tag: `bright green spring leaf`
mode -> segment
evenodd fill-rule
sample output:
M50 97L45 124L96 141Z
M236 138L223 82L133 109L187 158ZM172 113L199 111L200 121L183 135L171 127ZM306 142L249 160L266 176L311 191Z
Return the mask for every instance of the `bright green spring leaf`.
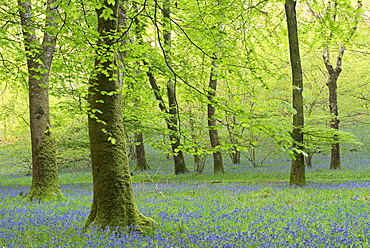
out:
M113 145L116 144L116 139L112 137L109 137L108 140L111 141L111 142Z
M105 20L113 20L114 18L113 14L114 14L112 9L108 8L105 8L102 12L100 16L99 17L104 19Z

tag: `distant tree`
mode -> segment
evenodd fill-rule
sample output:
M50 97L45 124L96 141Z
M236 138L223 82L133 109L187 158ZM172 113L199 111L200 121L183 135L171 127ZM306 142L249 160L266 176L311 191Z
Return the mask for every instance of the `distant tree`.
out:
M218 133L217 127L216 112L216 108L214 104L214 99L216 96L217 88L219 73L219 65L217 64L220 59L219 54L222 43L223 34L225 31L225 26L222 22L223 15L222 8L215 11L214 15L217 20L216 31L215 50L213 53L211 64L211 69L207 92L208 101L207 108L208 121L209 135L211 146L213 150L214 173L224 173L224 168L221 150L220 149L220 139ZM216 1L216 5L220 8L224 5L220 1Z
M136 164L135 171L142 171L150 169L150 167L146 158L146 156L144 144L144 137L142 132L140 132L135 135L135 142L136 159L137 163Z
M345 48L344 42L348 42L352 37L358 26L359 18L358 10L362 8L362 1L358 0L357 3L358 7L354 12L354 20L350 21L349 30L344 34L341 42L339 45L339 51L335 62L336 62L334 67L330 60L330 44L334 39L334 32L341 32L341 30L337 30L336 23L339 23L343 26L345 26L346 19L352 19L350 18L344 18L344 20L340 20L339 15L340 12L337 1L328 1L324 15L317 13L308 5L309 9L312 14L322 25L324 29L323 30L324 48L322 57L327 71L328 77L326 82L329 92L328 103L329 101L329 109L331 117L330 123L330 127L335 130L339 130L340 119L338 118L339 114L337 86L338 79L342 71L342 65ZM339 136L335 133L333 137L333 142L331 145L331 152L330 169L338 169L341 167L340 148ZM350 1L345 1L340 4L344 4L348 9L352 9Z
M142 125L141 120L136 116L130 116L133 122L132 129L134 133L134 148L131 153L136 160L136 164L135 171L144 171L150 169L146 156L144 141L144 135L141 127ZM141 99L140 92L137 81L135 81L130 83L126 83L130 89L127 95L131 95L130 99L133 103L135 108L139 108ZM134 35L125 35L122 40L123 44L129 39L140 44L142 43L141 24L137 15L134 18L135 26L134 31ZM128 24L128 20L127 16L123 13L119 13L119 30L121 33L125 33L127 34L126 30L120 30L125 28ZM125 60L126 55L126 51L120 51L120 58L122 65L122 71L124 71L128 66ZM132 2L132 7L137 14L138 12L138 2ZM138 77L140 73L140 69L136 69L134 77ZM120 78L120 79L124 85L124 74ZM135 63L138 65L141 63L137 62ZM120 12L124 9L121 7ZM123 73L126 74L126 72Z
M214 169L214 173L224 173L224 168L223 163L222 154L220 150L220 143L217 128L217 121L215 117L216 109L213 102L212 102L216 95L217 85L218 80L217 77L218 75L217 54L215 51L214 56L212 63L212 67L208 87L208 98L209 102L207 105L208 122L209 134L210 141L212 149L214 149L213 153Z
M174 80L171 77L167 82L168 111L167 125L170 131L170 136L169 134L174 160L174 166L175 174L185 173L189 171L186 166L183 153L180 147L181 143L179 135L178 126L178 106L176 92L176 85ZM163 0L163 18L164 20L163 25L164 29L163 38L164 42L163 46L168 66L172 66L171 55L171 39L172 41L171 33L172 31L170 27L171 21L171 0Z
M243 133L243 130L236 130L237 125L237 121L235 116L234 115L228 118L227 115L225 119L226 121L226 125L230 141L233 144L230 150L230 157L233 164L240 164L241 152L240 148L239 150L240 145L240 141L239 143L240 138Z
M97 2L95 6L98 22L98 31L99 35L96 47L95 68L89 83L89 95L88 99L90 111L88 121L94 193L90 214L85 224L85 229L92 225L102 228L110 227L112 231L118 228L143 232L149 229L153 228L153 220L142 215L138 210L134 200L132 185L127 156L123 130L122 109L122 86L118 78L119 62L121 60L117 58L118 40L122 37L117 33L118 23L117 24L119 1L111 0L103 0ZM122 9L122 14L127 15L126 10Z
M19 12L23 32L24 48L26 53L28 73L30 125L32 152L32 182L30 191L27 195L27 199L48 200L52 200L56 199L62 195L60 187L58 183L58 169L56 161L56 142L51 129L49 107L49 77L57 38L55 34L58 23L56 19L58 15L58 0L47 0L45 4L46 8L43 32L43 38L41 44L37 36L38 20L36 20L36 16L41 13L43 7L37 6L37 13L29 1L18 0Z
M288 32L290 55L290 59L292 72L293 102L293 129L292 133L293 145L292 143L293 151L293 155L290 178L290 185L302 186L306 185L304 156L303 152L304 148L303 144L304 142L303 132L304 124L303 99L303 83L301 63L297 26L296 5L297 1L291 0L286 0L285 5L285 9Z
M329 55L329 49L327 46L324 50L323 57L325 65L327 69L329 75L328 79L326 83L329 89L329 104L330 114L332 115L332 119L330 121L330 125L332 129L338 130L340 121L338 117L338 102L337 85L337 81L340 74L342 70L342 57L344 53L344 46L342 45L339 52L337 59L336 67L334 68L330 62ZM340 159L340 147L338 135L334 135L333 139L334 143L332 144L331 155L330 169L339 169L341 164Z
M198 121L193 111L191 106L189 109L189 123L191 134L190 133L192 143L193 143L191 148L193 149L194 172L201 173L204 171L205 161L205 155L203 154L199 154L200 149L202 145L200 144L199 139L200 134L196 130L196 122Z

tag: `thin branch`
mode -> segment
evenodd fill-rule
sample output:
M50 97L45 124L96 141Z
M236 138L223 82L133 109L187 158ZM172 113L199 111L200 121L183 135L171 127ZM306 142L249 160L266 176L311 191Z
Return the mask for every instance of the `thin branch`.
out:
M147 0L145 0L143 4L143 5L142 9L137 12L131 19L130 17L131 21L128 26L127 28L121 35L117 40L116 42L118 42L124 37L125 37L128 32L131 28L133 24L134 23L136 18L146 9ZM121 9L121 6L120 7Z

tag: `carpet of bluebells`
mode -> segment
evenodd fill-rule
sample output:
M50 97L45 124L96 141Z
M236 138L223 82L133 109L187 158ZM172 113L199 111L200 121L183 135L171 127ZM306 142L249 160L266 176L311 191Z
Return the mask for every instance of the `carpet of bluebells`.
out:
M222 183L200 182L178 183L133 183L137 204L141 212L157 221L158 228L153 232L145 236L136 233L126 234L115 234L91 230L84 232L82 227L89 213L92 197L92 183L73 183L61 185L66 200L49 203L29 203L21 200L20 193L27 192L28 187L24 185L12 185L0 186L0 247L206 247L370 247L370 181L360 180L356 181L335 181L313 182L304 188L289 188L286 182L280 183Z
M141 173L135 174L133 187L138 208L145 215L154 219L157 223L157 229L145 235L136 233L126 234L94 230L83 231L83 225L89 213L92 201L91 171L61 173L60 178L64 199L56 202L42 203L22 201L22 197L29 189L31 178L18 173L7 173L20 163L12 161L0 164L0 248L25 247L150 247L285 247L370 247L370 153L366 152L348 153L342 160L343 169L336 171L328 170L328 156L320 155L315 157L314 168L307 168L308 186L301 188L288 187L290 159L268 160L263 167L256 168L246 165L236 165L226 164L226 175L213 175L212 166L208 165L204 174L173 175L171 161L151 159L152 163L161 164L163 168Z

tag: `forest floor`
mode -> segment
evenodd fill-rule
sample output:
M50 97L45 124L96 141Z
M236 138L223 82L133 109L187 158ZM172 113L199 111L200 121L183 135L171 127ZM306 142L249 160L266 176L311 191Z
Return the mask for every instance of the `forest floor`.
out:
M143 214L156 220L158 227L155 232L144 235L135 234L119 235L95 231L83 232L82 228L89 213L92 200L92 185L91 172L87 161L81 160L62 164L60 171L60 182L64 196L60 201L45 203L32 203L23 201L21 196L29 190L31 177L26 175L29 163L26 150L12 145L2 145L0 151L0 247L370 247L370 154L367 148L351 151L347 148L342 149L342 169L333 171L328 169L329 161L328 155L318 153L314 158L313 168L307 168L307 186L302 188L288 187L290 161L289 157L273 155L260 167L252 167L245 158L240 165L233 165L225 155L225 174L213 175L210 158L206 160L205 172L201 174L191 172L183 175L173 175L172 161L167 159L154 150L148 149L148 158L152 169L145 172L134 172L133 183L136 203ZM192 170L191 157L187 158L189 170Z

